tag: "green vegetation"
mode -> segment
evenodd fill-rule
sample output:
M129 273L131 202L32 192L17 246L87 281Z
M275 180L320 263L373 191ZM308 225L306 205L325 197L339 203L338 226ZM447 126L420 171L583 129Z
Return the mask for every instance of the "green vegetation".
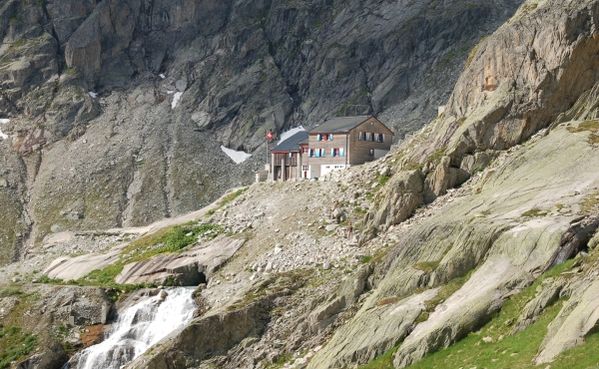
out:
M354 213L359 216L362 216L367 214L367 210L359 206L356 206L354 209Z
M61 324L54 329L54 337L60 342L62 346L65 351L69 356L73 354L77 351L77 348L72 345L68 340L68 337L70 333L70 327L64 324Z
M37 345L37 336L24 332L21 328L14 326L0 326L0 369L8 368L12 362L20 360L33 351Z
M588 132L594 132L599 131L599 120L589 120L581 123L576 127L570 127L569 126L568 131L572 133L583 132L587 131Z
M0 298L4 298L14 296L20 296L24 294L22 290L17 286L8 286L0 288Z
M444 68L450 67L456 63L461 61L463 56L470 50L469 45L464 45L460 46L456 45L457 46L452 48L439 60L438 65L439 67Z
M486 36L482 37L479 41L469 52L467 58L465 62L465 68L467 68L471 65L479 51L481 47L487 39L490 36Z
M198 238L213 239L224 232L223 228L219 225L208 223L196 224L192 223L185 224L163 229L153 234L141 238L133 242L124 249L121 257L117 262L107 266L105 268L93 271L89 274L76 282L83 285L101 286L125 292L145 287L147 285L119 285L114 282L115 278L121 273L125 265L134 262L147 260L153 257L161 254L176 253L184 251L187 247L197 242Z
M94 286L105 288L110 298L115 302L122 293L127 293L135 290L155 286L146 284L129 284L125 285L116 283L115 279L122 271L125 266L130 263L147 260L157 255L183 252L187 247L196 243L198 238L213 239L225 231L221 226L209 223L190 223L166 228L155 233L141 238L133 242L124 248L118 261L103 268L95 270L84 277L74 281L65 281L54 279L44 276L38 279L38 283L65 285ZM168 281L165 283L173 285L175 281Z
M159 254L180 252L187 247L197 242L198 238L213 239L225 231L220 225L209 223L199 223L201 224L187 223L189 224L180 225L164 229L133 242L123 250L127 263L137 261L146 260Z
M382 187L390 180L391 176L385 175L380 175L377 177L377 181L379 188Z
M440 262L441 261L433 261L431 262L420 262L414 265L414 269L420 270L424 272L429 273L433 272L438 266Z
M433 164L433 165L437 165L445 155L445 148L440 148L435 151L428 157L427 162L429 162Z
M68 75L69 76L73 76L77 75L77 68L75 67L69 67L65 69L64 74Z
M244 193L247 191L247 187L245 187L230 193L226 195L216 204L216 208L209 210L207 213L208 216L212 216L215 212L229 204L239 197Z
M514 308L521 305L522 299L516 298L514 302L508 304L499 315L479 332L473 333L447 349L431 354L421 361L408 368L417 369L444 367L467 368L477 367L490 369L509 368L534 368L532 360L536 354L546 332L547 326L559 311L561 304L556 304L545 311L537 322L526 329L513 335L509 335L511 327L505 323L512 319L517 318L519 311Z
M371 262L373 260L373 256L367 255L368 256L363 256L360 258L360 262L363 264L367 264Z
M592 193L585 197L580 205L581 207L582 212L586 214L591 214L596 211L599 206L599 191L595 191L597 192Z
M406 163L402 165L402 169L405 170L409 171L416 170L421 170L423 169L423 165L419 163L410 161L411 162L406 162Z
M379 356L367 364L359 368L361 369L394 369L393 362L393 358L399 346L395 346L383 354Z
M308 277L314 274L313 270L303 269L300 269L276 274L265 280L261 281L245 294L243 298L229 306L227 310L231 311L245 307L270 295L280 296L281 295L287 294L304 286L308 281ZM311 281L315 287L319 281Z
M386 297L381 299L377 301L376 305L378 306L382 306L394 304L400 301L402 299L398 296L389 296L391 297Z
M26 45L27 43L27 39L22 38L17 40L16 40L10 44L10 48L13 49L17 49L22 47Z
M544 280L557 276L569 270L576 264L576 260L569 260L564 263L554 267L538 278L536 282L505 302L501 310L480 331L472 333L462 340L443 350L429 355L419 362L409 367L411 369L464 368L509 369L534 369L533 360L546 333L547 326L557 314L561 307L561 302L556 303L545 310L536 323L517 333L513 332L513 326L524 307L535 295L537 290ZM594 334L587 340L587 344L569 351L560 356L556 362L551 365L551 369L582 369L591 368L599 362L599 352L596 348L599 341L599 334ZM469 276L465 276L452 281L442 288L435 300L426 302L428 310L448 297L460 287ZM366 365L359 369L393 369L393 356L397 348L394 348ZM571 366L573 362L577 362L575 366Z
M292 355L288 353L287 353L280 355L273 361L271 365L267 366L267 369L279 369L284 367L284 365L292 360Z
M464 276L453 279L446 284L440 287L438 293L431 299L424 302L425 307L416 320L419 323L428 320L429 316L435 309L438 305L442 303L462 287L469 278L472 272Z
M568 127L568 131L571 133L590 132L588 140L588 144L594 145L599 144L599 120L590 120L581 123L575 127Z
M522 217L527 217L531 218L536 217L543 217L547 215L548 213L547 211L539 209L540 208L534 208L527 211L522 214Z

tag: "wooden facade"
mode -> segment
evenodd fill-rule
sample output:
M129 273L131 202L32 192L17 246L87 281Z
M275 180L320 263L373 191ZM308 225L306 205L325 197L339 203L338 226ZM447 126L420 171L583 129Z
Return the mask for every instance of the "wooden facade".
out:
M350 167L380 158L390 150L393 140L394 133L375 117L369 116L359 116L355 117L340 117L329 120L311 131L295 135L273 149L271 153L271 180L292 180L317 178L328 175L332 171Z
M310 132L309 139L310 152L308 156L308 164L310 168L310 178L317 178L328 174L332 171L349 167L353 165L357 165L380 158L390 150L393 141L394 133L375 117L365 117L361 119L357 118L358 123L348 128L342 127L337 129L333 123L328 130L326 123ZM316 150L321 150L317 155ZM323 152L324 156L319 154Z

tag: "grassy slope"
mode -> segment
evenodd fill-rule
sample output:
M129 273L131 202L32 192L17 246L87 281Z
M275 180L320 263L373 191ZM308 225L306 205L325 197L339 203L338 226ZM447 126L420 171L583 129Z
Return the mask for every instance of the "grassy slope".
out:
M3 319L0 325L0 369L8 368L12 362L21 360L28 356L38 345L40 340L38 336L30 332L32 322L28 321L26 312L37 298L35 294L27 294L17 286L7 286L0 288L0 298L14 297L19 299L17 303Z
M429 355L421 361L409 367L409 369L469 369L475 367L479 369L521 369L544 368L546 366L536 367L532 361L538 350L546 333L548 325L558 313L562 304L559 302L546 309L537 322L526 329L515 334L511 334L513 324L528 301L534 297L537 288L542 280L556 276L567 270L573 265L573 261L569 261L548 271L531 286L509 299L498 314L478 332L472 333L462 340L444 350ZM583 345L563 353L555 362L550 365L550 369L584 369L599 368L599 333L589 336ZM393 356L395 348L364 366L360 369L393 369ZM493 342L485 343L482 338L491 338Z

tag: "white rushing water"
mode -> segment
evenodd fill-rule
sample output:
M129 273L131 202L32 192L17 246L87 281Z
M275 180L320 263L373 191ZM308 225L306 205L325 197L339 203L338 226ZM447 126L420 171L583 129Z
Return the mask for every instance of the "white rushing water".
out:
M160 295L149 297L134 305L125 309L119 316L105 340L99 344L90 347L81 352L77 364L77 369L118 369L142 354L153 345L157 343L175 330L182 327L192 319L195 308L195 304L192 297L193 288L174 288L165 290L169 295L163 300Z

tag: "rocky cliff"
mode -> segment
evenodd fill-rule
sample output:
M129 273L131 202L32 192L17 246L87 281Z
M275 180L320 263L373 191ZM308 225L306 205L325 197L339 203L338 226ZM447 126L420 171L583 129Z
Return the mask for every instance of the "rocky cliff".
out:
M445 101L472 46L511 16L521 1L501 0L483 2L393 1L224 1L68 0L36 1L3 0L0 5L0 119L11 119L0 127L8 137L0 141L0 207L1 211L0 260L4 262L25 254L22 244L37 244L49 233L69 229L96 229L143 224L196 209L212 200L225 189L251 179L252 172L264 161L263 135L268 128L280 131L299 124L309 126L335 114L376 113L402 135L430 120ZM237 166L219 150L219 145L255 153L253 160Z
M60 233L39 242L44 246L29 259L0 270L0 276L14 277L14 284L47 283L69 288L75 284L125 292L142 286L116 284L125 273L139 264L156 285L184 279L185 268L159 268L162 260L194 260L192 253L219 245L234 245L195 294L199 304L193 321L129 364L128 368L306 368L310 369L373 368L531 368L538 367L585 369L599 364L597 325L599 321L598 277L599 243L599 92L598 39L599 0L527 0L506 23L472 49L443 113L380 161L336 173L325 182L263 183L229 193L204 210L149 227L116 229L105 232ZM70 268L55 268L57 256L62 265L79 266L74 278ZM77 326L66 329L75 335Z

